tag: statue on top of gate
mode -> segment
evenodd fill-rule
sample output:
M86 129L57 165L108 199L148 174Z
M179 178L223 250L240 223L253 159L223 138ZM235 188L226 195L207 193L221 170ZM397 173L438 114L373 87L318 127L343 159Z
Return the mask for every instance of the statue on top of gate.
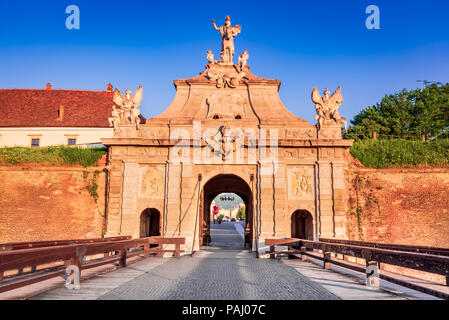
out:
M327 88L324 92L324 97L321 97L316 87L313 88L312 93L312 100L315 104L317 115L313 117L318 121L318 128L321 129L323 125L330 124L344 124L345 129L347 128L347 124L346 119L341 117L338 110L341 105L343 101L343 97L341 93L341 87L340 85L331 97L330 92Z
M241 25L236 25L232 28L231 23L230 16L226 16L225 20L225 24L223 26L217 27L214 20L212 20L212 23L215 29L215 30L219 31L222 38L221 52L221 56L219 62L220 63L233 65L234 47L234 39L241 31Z
M131 97L132 92L127 88L125 92L126 96L121 93L118 89L115 89L113 100L114 104L112 112L112 117L108 118L110 125L115 128L117 124L135 124L137 129L139 129L140 119L140 112L139 107L142 101L143 93L143 88L141 85L135 92Z

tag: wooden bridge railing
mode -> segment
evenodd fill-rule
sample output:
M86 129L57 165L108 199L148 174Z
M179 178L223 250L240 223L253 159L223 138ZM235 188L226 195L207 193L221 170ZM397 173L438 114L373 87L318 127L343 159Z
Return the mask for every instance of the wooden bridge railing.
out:
M34 242L24 242L6 243L0 244L0 251L25 249L30 248L47 247L64 245L77 244L91 243L100 242L105 242L125 240L129 240L132 238L129 236L118 236L116 237L97 238L91 239L85 239L63 240L36 241Z
M149 256L151 253L161 257L166 252L170 252L179 257L182 251L180 246L185 243L185 238L174 238L148 237L150 238L133 239L103 242L86 243L82 244L59 245L46 247L0 251L0 293L59 276L64 275L66 271L64 266L71 265L76 265L80 271L116 262L122 267L126 266L127 259L139 255ZM29 267L52 264L60 262L65 264L54 267L35 271L25 275L20 274L6 278L2 277L5 271L17 270ZM103 254L104 258L86 261L84 257L100 255ZM163 247L165 245L173 245L176 247L170 250ZM152 248L151 245L157 245Z
M400 267L427 272L444 276L446 277L446 285L449 285L449 256L425 253L420 253L388 249L373 247L373 243L369 243L365 247L363 242L357 242L357 245L343 242L346 240L336 240L335 242L325 241L314 241L299 239L268 239L264 242L270 247L270 258L275 258L277 254L285 254L305 260L307 256L323 261L323 267L329 270L332 263L333 264L367 274L366 285L375 287L379 287L379 278L429 294L445 299L449 299L449 294L444 292L415 284L384 274L379 274L378 264L383 263ZM358 265L330 257L332 253L364 259L366 262L366 268ZM288 246L288 251L276 251L275 246ZM323 253L314 252L310 250L319 250ZM408 250L411 248L403 248Z
M369 242L346 240L320 238L319 241L323 242L350 245L369 247L383 249L387 249L399 251L403 251L420 253L438 255L449 256L449 248L444 248L425 246L403 245L392 244Z

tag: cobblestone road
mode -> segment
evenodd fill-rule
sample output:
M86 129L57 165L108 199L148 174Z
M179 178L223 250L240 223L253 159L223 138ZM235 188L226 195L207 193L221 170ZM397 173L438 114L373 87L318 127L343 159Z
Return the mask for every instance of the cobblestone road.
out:
M234 228L233 223L226 223L219 225L212 225L212 242L213 246L197 252L193 257L185 256L171 260L103 295L100 299L180 299L191 300L206 299L229 300L255 300L259 299L280 300L315 299L326 300L339 298L318 284L313 282L280 261L265 259L256 259L255 254L243 249L243 240Z

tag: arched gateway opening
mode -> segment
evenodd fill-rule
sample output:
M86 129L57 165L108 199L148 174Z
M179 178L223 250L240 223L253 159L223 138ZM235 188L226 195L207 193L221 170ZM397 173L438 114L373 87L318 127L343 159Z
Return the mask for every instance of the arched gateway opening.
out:
M211 241L211 211L210 213L212 201L219 195L226 193L233 193L239 196L243 201L246 207L245 218L245 234L243 244L246 248L251 248L253 236L252 237L253 205L253 198L251 189L245 181L236 175L228 174L221 174L209 180L204 186L201 197L202 201L200 213L200 230L199 234L200 240L200 245L207 246Z
M140 219L140 238L143 238L153 236L159 236L161 235L160 228L160 213L157 209L151 208L149 208L144 210L141 214Z
M309 240L313 240L313 219L311 214L306 210L297 210L292 214L291 219L291 234L292 238L297 238Z

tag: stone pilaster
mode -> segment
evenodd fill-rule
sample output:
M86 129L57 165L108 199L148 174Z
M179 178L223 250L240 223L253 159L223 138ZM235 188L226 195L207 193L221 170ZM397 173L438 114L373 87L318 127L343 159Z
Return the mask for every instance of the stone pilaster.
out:
M123 169L122 205L121 210L122 219L121 228L121 235L130 235L134 238L139 238L139 224L140 214L136 212L137 208L138 182L138 167L137 163L129 162L125 162Z

